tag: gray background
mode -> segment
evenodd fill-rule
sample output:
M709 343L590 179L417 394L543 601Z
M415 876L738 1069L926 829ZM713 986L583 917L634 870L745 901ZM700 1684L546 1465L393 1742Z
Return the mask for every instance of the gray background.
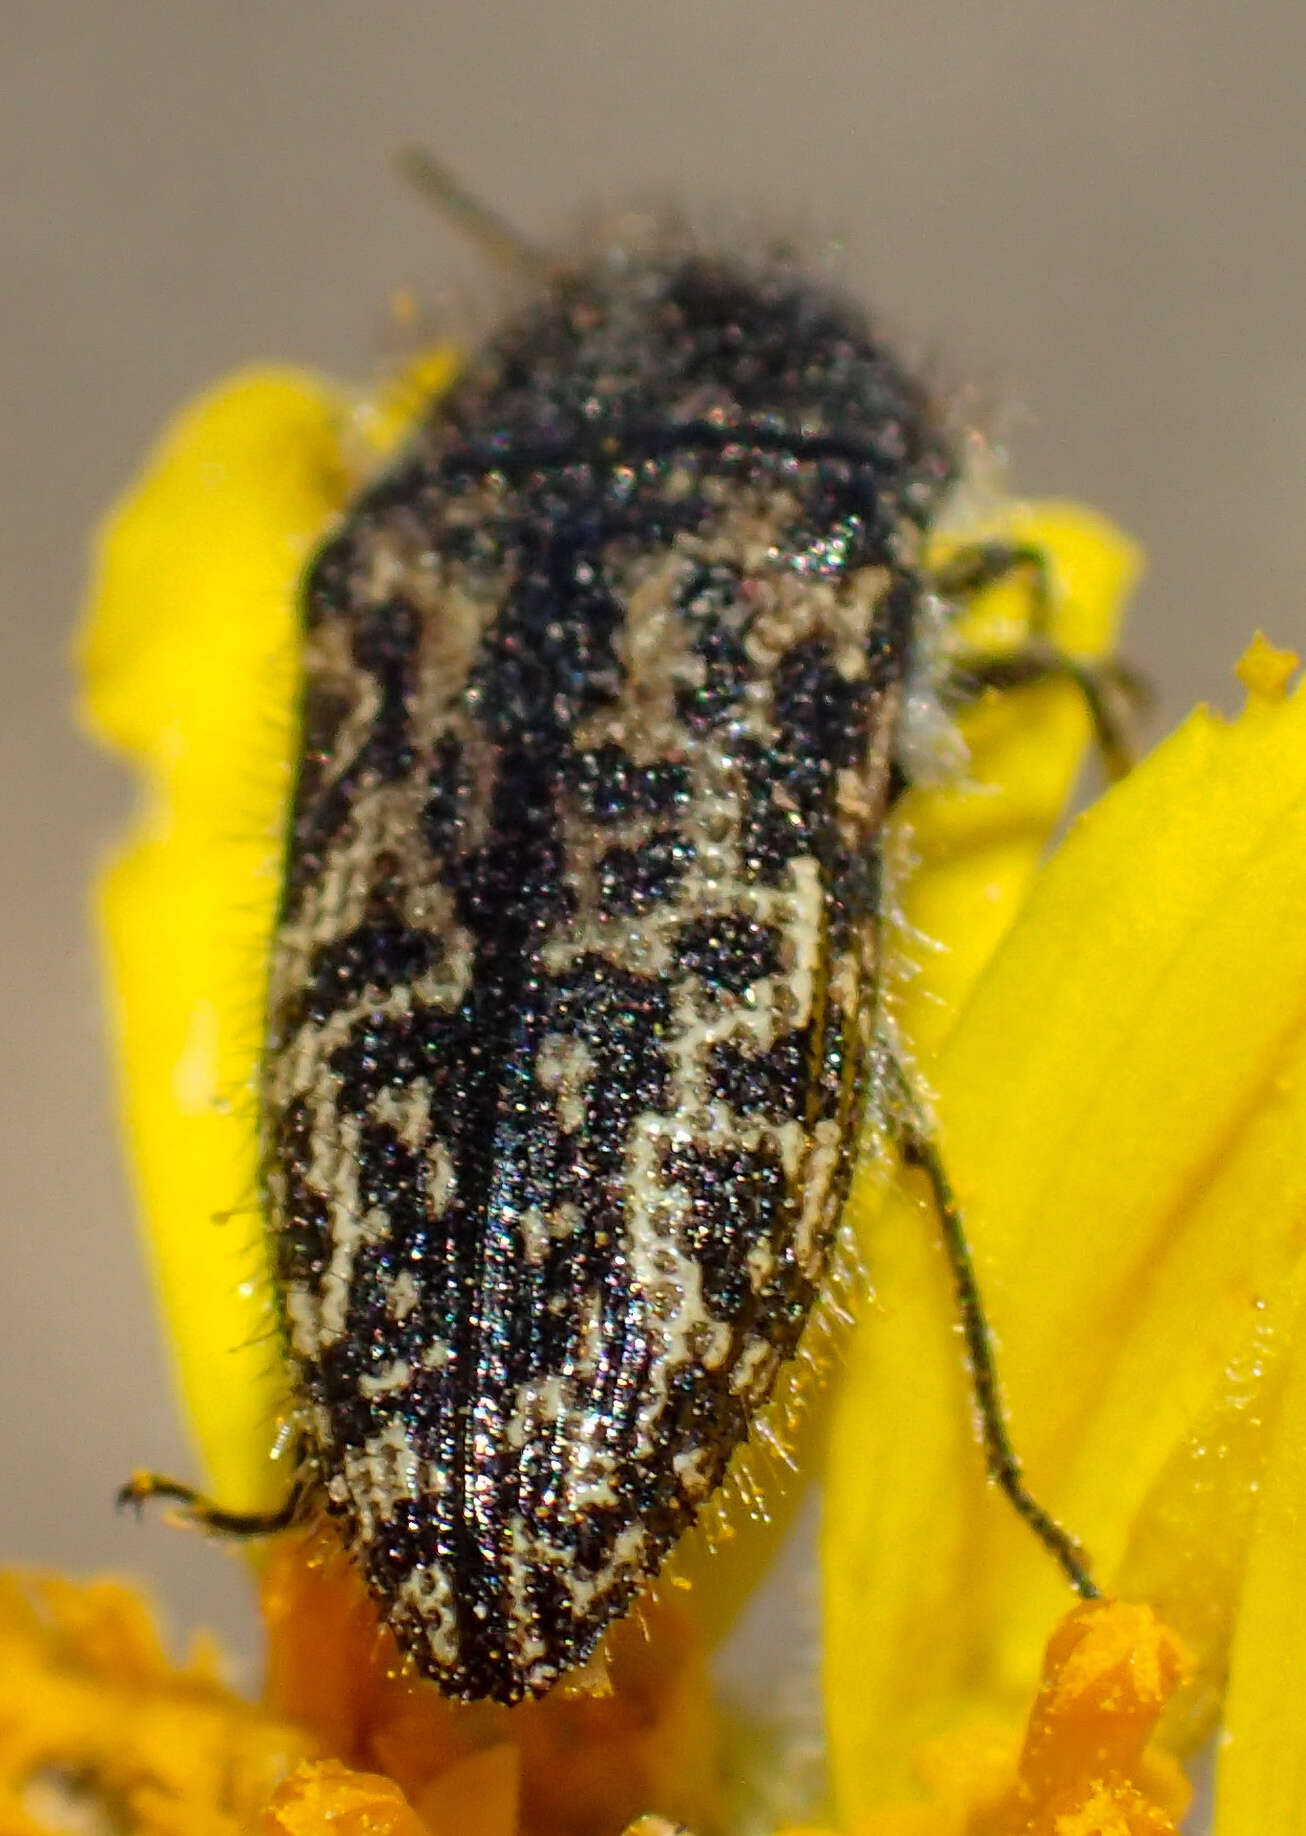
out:
M405 282L432 300L476 282L476 259L390 177L390 153L413 138L433 145L537 239L564 231L578 205L663 195L847 240L849 276L907 345L998 408L1022 487L1096 501L1145 541L1151 564L1130 647L1161 684L1165 716L1206 695L1229 702L1227 669L1255 621L1285 641L1306 640L1306 341L1302 331L1306 8L1273 0L1144 0L1139 4L725 0L453 5L377 0L7 3L0 14L0 287L3 447L0 982L4 997L0 1180L3 1412L0 1556L148 1568L181 1623L210 1614L237 1628L241 1590L230 1562L193 1539L114 1519L111 1490L135 1464L188 1468L145 1291L111 1118L84 907L90 864L128 802L124 780L71 733L64 651L82 587L87 533L171 410L224 369L264 356L367 377L385 347L385 300Z

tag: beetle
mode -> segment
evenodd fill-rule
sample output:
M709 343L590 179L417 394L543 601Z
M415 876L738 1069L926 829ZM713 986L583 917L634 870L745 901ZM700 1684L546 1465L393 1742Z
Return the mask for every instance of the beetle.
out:
M857 305L814 281L787 255L729 256L664 230L644 246L609 238L576 263L543 261L427 162L417 175L535 284L329 534L304 578L301 742L272 960L262 1092L263 1185L305 1477L283 1511L258 1519L226 1513L172 1482L145 1478L128 1490L180 1496L212 1527L265 1533L316 1507L336 1520L401 1648L451 1697L512 1702L543 1693L586 1661L720 1487L828 1288L839 1220L869 1108L931 1180L951 1260L992 1473L1084 1594L1095 1590L1078 1544L1028 1494L1003 1421L987 1330L955 1195L883 1012L884 818L908 778L905 701L931 621L1014 569L1044 588L1038 553L987 544L930 570L923 551L960 472L956 431ZM1124 756L1111 676L1057 653L1036 621L1029 642L1001 657L963 660L964 693L1067 673L1084 689L1109 761Z

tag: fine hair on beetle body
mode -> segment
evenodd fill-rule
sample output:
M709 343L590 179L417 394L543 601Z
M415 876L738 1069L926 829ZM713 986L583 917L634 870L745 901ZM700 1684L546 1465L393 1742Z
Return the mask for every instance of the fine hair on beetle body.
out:
M137 1480L232 1534L269 1532L316 1511L333 1519L405 1655L452 1697L517 1702L580 1672L714 1500L753 1442L784 1456L795 1359L837 1319L843 1203L869 1125L927 1179L949 1259L990 1473L1082 1595L1096 1591L1082 1551L1027 1490L1009 1437L965 1228L928 1112L886 1011L886 817L904 786L949 754L949 714L976 694L1061 677L1082 690L1110 766L1126 762L1116 674L1065 656L1052 639L1047 561L1015 543L962 547L936 567L924 555L962 471L964 443L929 389L899 360L862 309L786 254L739 257L666 227L562 261L534 250L424 155L408 171L521 285L522 297L321 545L304 576L302 734L272 961L260 1106L264 1195L303 1466L291 1497L267 1518L225 1512L169 1480ZM1030 633L996 656L961 656L948 639L954 608L1008 576L1028 584Z

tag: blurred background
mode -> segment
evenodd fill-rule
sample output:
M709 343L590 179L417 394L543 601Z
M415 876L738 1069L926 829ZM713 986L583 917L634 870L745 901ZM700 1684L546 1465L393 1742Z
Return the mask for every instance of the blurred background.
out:
M130 805L125 779L72 731L66 653L84 584L87 537L172 410L226 369L259 358L287 359L365 381L393 346L386 302L405 285L432 307L487 290L474 253L391 176L394 149L428 142L534 239L565 234L579 208L659 197L845 244L847 276L905 348L974 398L1012 451L1015 482L1028 493L1068 493L1103 507L1146 545L1150 565L1128 648L1160 686L1157 735L1198 697L1234 705L1228 669L1258 622L1282 643L1306 644L1306 107L1306 10L1281 0L1138 0L1131 5L952 0L656 0L656 4L280 0L272 6L8 0L0 66L3 478L0 863L1 1052L0 1277L2 1392L0 1558L148 1571L180 1627L212 1617L239 1639L244 1592L231 1560L196 1539L113 1515L112 1491L135 1465L193 1472L149 1303L113 1122L85 900L92 867Z

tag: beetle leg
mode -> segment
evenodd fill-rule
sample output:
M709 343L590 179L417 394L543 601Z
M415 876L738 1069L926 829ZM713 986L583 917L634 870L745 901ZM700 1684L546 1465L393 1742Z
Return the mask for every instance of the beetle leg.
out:
M119 1508L132 1506L139 1510L149 1499L168 1499L182 1506L181 1516L187 1521L212 1532L234 1538L255 1538L274 1534L291 1526L300 1516L307 1489L299 1480L292 1485L283 1504L268 1512L234 1512L221 1507L190 1486L158 1474L142 1472L135 1474L118 1492L116 1501Z
M1013 1445L997 1369L993 1335L984 1306L962 1212L947 1172L934 1125L898 1057L889 1051L888 1073L892 1088L891 1122L904 1163L921 1169L929 1183L950 1267L989 1475L1058 1563L1082 1598L1091 1599L1100 1595L1081 1545L1031 1494Z
M1006 651L967 651L951 659L941 698L954 711L975 701L991 690L1006 691L1058 679L1072 682L1082 695L1093 724L1096 744L1108 775L1114 780L1124 775L1136 760L1138 748L1133 729L1135 715L1147 705L1151 695L1144 677L1118 659L1088 660L1072 655L1057 643L1051 631L1054 594L1046 553L1034 546L990 541L959 550L931 574L931 588L946 598L963 601L1018 573L1029 580L1030 604L1027 638Z

